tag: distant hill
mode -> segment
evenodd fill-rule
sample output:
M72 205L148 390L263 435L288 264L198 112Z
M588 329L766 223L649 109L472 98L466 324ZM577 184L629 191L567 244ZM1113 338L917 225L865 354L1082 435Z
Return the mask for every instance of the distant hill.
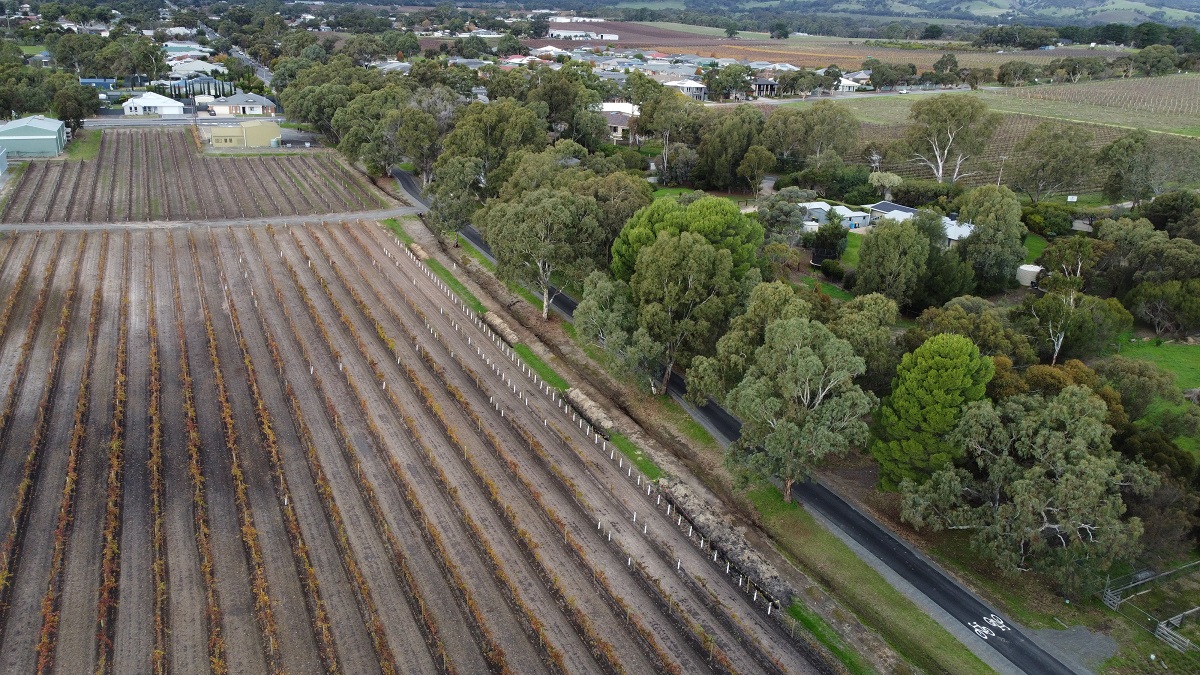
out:
M757 18L772 12L836 15L853 15L901 19L980 21L986 23L1067 24L1139 23L1149 21L1172 25L1183 24L1200 25L1200 0L776 0L566 0L565 4L592 10L606 7L686 10L708 14L746 14Z

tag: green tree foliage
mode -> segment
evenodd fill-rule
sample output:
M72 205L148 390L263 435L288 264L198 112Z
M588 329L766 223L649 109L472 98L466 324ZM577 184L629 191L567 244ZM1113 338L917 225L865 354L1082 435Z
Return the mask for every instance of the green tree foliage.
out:
M758 221L741 213L736 204L726 199L705 196L685 206L672 199L660 199L635 213L618 235L612 246L612 271L614 278L625 281L630 280L643 249L655 243L662 232L676 233L691 232L700 235L716 247L731 252L734 279L742 280L756 264L756 255L764 240L764 229Z
M1016 60L1006 62L999 67L997 71L997 81L1004 86L1017 87L1022 86L1034 80L1038 76L1039 72L1035 65L1026 61L1021 61Z
M438 176L442 161L457 157L474 157L482 162L484 190L494 190L495 178L492 174L510 154L523 150L539 151L548 144L545 122L533 110L512 99L501 99L487 104L473 102L462 111L456 121L453 130L445 137L443 154L433 171Z
M1019 321L1035 339L1043 356L1053 364L1064 354L1079 357L1091 356L1111 344L1121 333L1132 329L1132 315L1114 298L1103 299L1085 294L1078 290L1078 281L1059 277L1042 283L1049 290L1042 297L1027 297L1020 307L1014 309Z
M750 366L754 352L762 344L767 326L777 320L812 316L812 305L802 297L795 288L783 281L760 283L754 287L747 302L745 310L731 321L729 328L716 343L715 356L696 356L688 372L688 395L698 406L708 398L723 402L727 393L743 379Z
M848 156L857 147L860 124L849 107L844 104L831 101L819 101L813 105L804 108L776 107L767 119L763 129L762 142L784 162L812 157L820 158L823 154L831 152L840 156Z
M592 268L603 234L598 220L599 210L594 199L563 190L541 188L525 194L511 202L493 201L475 218L497 261L497 272L502 279L528 284L543 298L542 316L547 319L551 302L558 292L552 282L553 276L581 280Z
M915 309L922 309L932 306L940 306L953 299L970 293L975 287L974 272L970 264L961 257L957 250L948 247L943 217L934 211L920 211L911 221L929 242L928 254L921 279L910 306Z
M62 121L74 132L83 127L83 120L98 113L101 106L95 89L81 84L71 84L60 89L54 95L51 101L51 109L55 116Z
M829 455L842 456L851 448L868 442L869 432L863 418L876 403L875 397L855 385L853 379L865 371L863 359L855 355L849 343L837 337L821 323L800 317L775 320L766 327L762 345L757 348L745 376L728 394L726 401L730 409L743 423L741 439L730 449L726 460L731 466L766 476L777 476L782 480L785 500L791 500L791 488L797 480L802 480Z
M1132 57L1134 66L1146 76L1159 76L1171 73L1178 72L1179 55L1175 48L1168 45L1154 44L1142 49Z
M877 190L878 190L885 201L890 201L892 197L892 191L898 187L903 183L903 178L896 174L888 172L876 171L869 174L868 183Z
M1090 147L1094 134L1082 127L1049 120L1039 124L1016 148L1017 153L1008 166L1008 183L1016 190L1026 195L1035 204L1078 185L1087 177L1093 166L1093 159Z
M752 145L747 151L737 169L737 175L746 180L754 194L756 199L761 189L763 179L775 166L775 156L762 145Z
M895 221L884 219L875 225L870 235L865 237L860 247L857 280L854 289L856 294L880 293L895 301L901 308L909 305L920 286L929 252L930 242L911 220Z
M1095 372L1120 393L1122 403L1128 416L1134 420L1141 419L1156 401L1162 400L1174 403L1180 401L1180 393L1175 384L1175 374L1149 361L1134 359L1116 355L1098 361L1095 365Z
M1176 334L1188 334L1200 329L1200 279L1190 279L1186 281L1173 280L1162 282L1144 282L1134 287L1123 302L1133 315L1151 325L1157 335Z
M994 364L990 357L980 355L978 347L964 336L943 332L933 336L913 352L905 354L900 364L891 394L884 399L877 421L880 433L870 449L880 465L880 484L884 490L895 491L905 478L919 484L927 481L935 471L950 467L963 457L963 448L950 442L947 435L955 429L965 404L983 399L994 372Z
M1078 279L1080 290L1090 288L1095 278L1094 272L1097 266L1115 248L1113 243L1080 235L1058 238L1046 248L1038 259L1039 264L1050 273L1072 279Z
M448 233L456 232L471 221L476 211L481 207L483 192L481 181L483 177L483 161L476 157L456 157L444 156L439 159L437 167L437 180L426 190L430 200L429 218L432 224L441 232Z
M814 200L817 193L792 186L777 191L769 195L761 196L758 201L757 213L759 221L765 229L767 237L783 239L789 241L793 240L800 231L807 216L807 209L799 204Z
M894 376L900 355L894 338L895 326L899 316L898 306L893 300L881 294L874 293L856 297L836 307L832 318L827 325L836 336L849 342L856 353L864 359L867 370L856 380L864 387L874 391L883 391Z
M597 110L601 101L599 77L594 73L590 64L572 61L555 70L545 67L539 67L532 70L526 100L530 104L545 104L547 111L544 116L551 127L562 137L571 139L590 149L595 149L607 131L607 121Z
M497 54L501 56L508 56L520 54L527 54L528 50L520 41L517 37L510 32L505 32L501 37L498 43L497 50Z
M971 234L957 244L960 254L971 266L974 271L976 288L984 294L992 294L1016 284L1015 275L1017 268L1023 263L1026 252L1022 241L1027 231L1021 220L1020 200L1007 187L983 186L972 191L965 198L959 217L960 222L971 223L974 227Z
M1143 200L1150 199L1174 188L1195 182L1200 176L1200 152L1191 143L1180 143L1173 139L1160 134L1152 134L1140 129L1128 133L1104 148L1099 154L1100 162L1109 172L1104 184L1104 196L1115 200L1130 199L1136 205Z
M699 161L695 173L699 182L711 188L729 190L737 183L736 171L750 147L758 143L763 124L763 113L755 106L744 104L729 110L714 110L708 114L708 120L704 125L698 153Z
M664 231L659 234L655 242L639 252L634 274L629 283L630 294L637 312L635 342L651 343L664 370L660 386L663 391L675 363L688 366L693 356L709 352L725 328L736 301L736 286L733 274L733 259L729 251L712 245L700 234L685 231L678 234Z
M906 333L904 340L907 349L913 350L932 336L942 333L950 333L965 336L978 346L983 355L994 357L1002 356L1022 366L1036 362L1037 356L1027 336L1009 324L1006 315L987 300L970 296L963 296L947 302L945 306L926 309L917 319L917 325Z
M1072 385L1053 397L1018 395L999 403L984 400L968 405L950 441L966 450L966 465L937 470L930 481L919 485L909 480L902 484L904 519L919 528L971 530L973 546L1005 572L1036 571L1048 573L1069 590L1090 590L1113 565L1136 555L1142 527L1137 518L1126 518L1122 491L1148 495L1157 479L1140 465L1132 464L1110 449L1111 428L1105 423L1106 405L1086 388Z
M979 156L994 133L1000 121L1000 115L989 111L986 104L975 96L946 94L922 98L911 106L910 124L902 143L914 161L930 170L936 182L954 182L973 173L969 171L970 161Z

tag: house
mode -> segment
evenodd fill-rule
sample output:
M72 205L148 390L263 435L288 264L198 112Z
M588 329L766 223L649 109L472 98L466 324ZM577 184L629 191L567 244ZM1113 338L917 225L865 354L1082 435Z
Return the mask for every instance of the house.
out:
M825 202L815 201L798 204L807 209L808 215L811 220L821 224L828 222L828 216L830 212L836 212L841 216L843 228L854 229L867 226L870 222L870 214L854 210L842 205L830 205Z
M186 59L173 64L171 70L171 79L188 79L195 76L216 73L227 73L227 68L222 64L195 59Z
M858 90L861 85L853 80L842 77L838 81L833 87L833 91L846 93L847 92L854 92Z
M110 91L115 88L117 82L115 78L80 78L79 81L81 85L92 87L100 91Z
M951 247L971 234L973 230L973 224L969 223L960 223L947 217L943 217L943 225L944 223L947 239L947 247Z
M42 51L38 53L30 55L25 59L26 64L33 67L48 68L52 66L52 59L50 53L47 51Z
M123 103L124 115L128 116L153 114L166 115L184 115L184 105L180 102L153 92L146 92Z
M543 56L547 56L553 59L559 55L566 55L570 53L554 46L546 46L533 49L530 52L531 55L540 57Z
M244 93L215 99L209 106L209 110L214 110L217 115L255 115L274 116L276 108L274 102L260 95L251 93Z
M774 80L763 78L757 78L752 81L753 92L756 97L772 97L776 95L778 83Z
M667 87L673 88L690 97L700 101L707 100L707 87L703 83L692 80L676 80L662 83Z
M604 111L603 114L606 118L611 138L614 142L621 141L628 141L630 138L630 127L633 117L627 113L616 111Z
M894 220L906 220L917 213L917 209L903 205L888 201L881 201L874 204L863 205L863 208L868 209L870 214L870 221L872 224L876 221L883 218L888 218Z
M872 72L871 70L861 70L846 74L842 74L844 78L853 81L861 86L869 85Z
M0 146L7 150L7 157L54 157L63 153L67 141L67 133L65 124L59 120L47 118L41 115L37 115L12 121L0 126Z
M211 129L210 143L215 148L234 148L275 147L280 143L281 133L278 123L268 120L248 120L234 126L216 126Z

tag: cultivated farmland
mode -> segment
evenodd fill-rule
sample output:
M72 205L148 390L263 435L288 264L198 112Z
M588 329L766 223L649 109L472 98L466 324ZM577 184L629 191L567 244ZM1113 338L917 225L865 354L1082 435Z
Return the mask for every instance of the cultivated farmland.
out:
M32 160L5 205L0 222L17 223L176 221L302 215L367 210L384 207L386 198L330 154L205 157L198 153L189 133L181 129L162 130L104 130L98 158L86 161Z
M780 624L781 608L698 535L661 487L650 483L457 299L406 248L374 223L314 226L24 232L0 240L0 524L0 672L470 673L833 672L800 629Z

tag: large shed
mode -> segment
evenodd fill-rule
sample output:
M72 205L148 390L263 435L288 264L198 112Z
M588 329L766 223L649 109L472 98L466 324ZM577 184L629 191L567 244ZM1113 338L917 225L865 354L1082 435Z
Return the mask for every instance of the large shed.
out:
M264 147L270 147L281 138L281 131L279 125L275 122L267 120L249 120L234 126L214 126L211 130L211 144L215 148Z
M38 115L12 121L0 127L0 146L6 147L9 157L54 157L63 153L67 140L66 125L61 121Z

